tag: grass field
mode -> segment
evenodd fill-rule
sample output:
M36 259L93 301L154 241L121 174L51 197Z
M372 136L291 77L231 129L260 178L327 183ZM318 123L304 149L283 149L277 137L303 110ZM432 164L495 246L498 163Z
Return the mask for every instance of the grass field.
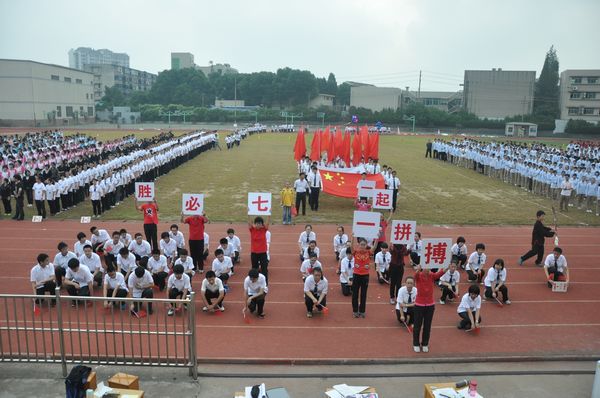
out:
M381 136L380 153L381 163L394 166L402 183L396 219L416 219L419 224L480 224L484 225L531 224L538 209L544 209L549 215L547 222L551 222L551 201L528 193L520 189L461 168L434 160L424 158L426 137L404 136ZM281 222L281 211L278 194L285 180L292 182L296 177L296 165L291 155L295 134L269 134L253 136L242 142L241 146L230 151L210 151L159 179L156 185L161 220L176 220L180 217L181 193L196 192L205 193L205 206L207 214L213 221L238 222L246 219L246 193L252 191L273 191L274 210L273 222ZM351 221L353 206L351 200L322 194L319 213L307 211L307 217L297 217L296 223L347 223ZM559 214L558 225L600 225L600 217L572 209L568 214ZM140 219L131 197L114 209L105 214L102 218L115 220ZM91 209L88 202L77 208L59 215L58 218L78 218L83 215L90 215ZM112 136L118 132L101 132L101 137ZM567 142L551 140L554 145ZM30 207L25 215L32 215Z

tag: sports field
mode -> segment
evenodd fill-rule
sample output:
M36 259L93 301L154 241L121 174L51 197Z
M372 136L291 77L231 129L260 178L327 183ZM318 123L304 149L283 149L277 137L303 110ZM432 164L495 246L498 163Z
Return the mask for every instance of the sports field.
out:
M426 137L416 136L381 136L380 153L381 164L387 164L396 169L402 184L399 196L397 219L415 219L420 224L516 225L531 224L538 209L544 209L550 215L552 202L472 171L435 160L424 158ZM271 191L274 195L274 207L273 222L279 222L281 218L278 194L285 181L293 182L296 177L296 165L292 157L295 134L268 133L252 136L242 142L241 146L229 151L213 151L205 153L181 167L160 178L156 184L161 220L175 220L179 218L182 193L195 192L205 193L205 205L207 214L213 221L238 222L246 220L246 193L252 191ZM351 219L353 207L352 200L322 194L318 214L307 210L307 216L295 219L299 223L347 223ZM600 217L571 208L570 213L558 215L558 225L600 225ZM104 214L103 220L122 220L139 219L131 197L114 209ZM91 205L88 202L60 215L56 218L72 219L91 214ZM89 131L93 135L99 134L104 139L114 138L120 133L115 131ZM565 145L568 140L550 140L553 145ZM26 217L32 214L32 208L26 208ZM307 135L307 148L312 137Z

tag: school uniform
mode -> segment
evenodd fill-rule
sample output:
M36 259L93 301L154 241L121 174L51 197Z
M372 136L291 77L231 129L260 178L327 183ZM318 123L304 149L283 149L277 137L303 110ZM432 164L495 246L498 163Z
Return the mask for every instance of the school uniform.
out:
M345 255L340 262L340 272L339 279L340 281L342 294L345 296L350 296L352 293L352 286L354 263L354 258L349 259Z
M185 248L185 239L183 234L181 231L177 231L177 233L173 235L172 231L169 231L169 235L170 239L171 240L175 241L177 249L177 256L179 256L181 251L181 250Z
M36 295L44 295L47 291L51 296L55 296L56 282L53 280L47 280L55 275L55 269L53 264L50 263L44 267L38 264L34 265L30 273L30 282L35 283ZM54 304L56 300L53 297L52 301ZM40 304L39 302L36 298L36 303Z
M80 264L76 273L70 268L67 269L65 278L69 280L78 284L79 288L68 284L67 289L69 295L74 296L90 296L90 284L93 283L93 277L89 269L84 265ZM72 303L75 304L74 300Z
M230 246L234 253L234 255L232 259L234 265L239 262L240 258L241 246L241 242L238 236L234 234L232 238L228 235L226 238L228 242L228 246L229 248Z
M391 260L391 252L384 253L381 251L375 255L374 260L377 271L379 272L378 277L378 282L383 285L388 278L388 271Z
M107 288L106 297L113 297L113 293L116 297L122 298L127 297L129 290L126 284L124 276L120 273L116 272L114 278L111 278L109 274L104 275L103 283Z
M191 286L190 279L188 275L184 273L180 276L182 277L178 279L176 274L171 274L167 282L168 293L169 299L175 299L177 298L184 299L183 294L186 290L188 295L191 290Z
M161 239L159 244L162 254L171 260L171 264L177 257L177 244L175 240L171 239L167 242L163 239Z
M62 255L62 253L58 252L55 257L53 262L55 271L56 283L59 288L62 284L62 279L66 274L69 260L78 258L72 251L68 251L66 255Z
M32 188L33 194L33 198L35 203L38 216L43 216L41 217L46 218L46 210L45 206L46 194L46 187L44 183L40 182L36 182Z
M102 247L104 254L104 259L107 267L111 264L116 267L117 265L117 258L119 255L119 250L125 246L119 241L115 244L113 239L110 240L106 241Z
M148 264L147 262L148 271L150 271L154 284L159 287L159 290L162 291L165 289L165 279L167 278L169 269L167 262L167 258L161 254L157 260L152 256L148 258Z
M468 276L468 281L473 282L481 283L485 274L484 265L485 265L486 257L485 253L480 254L476 251L470 255L466 265L466 269ZM481 275L477 276L477 272L481 270Z
M419 239L419 241L414 241L413 243L409 244L409 254L411 261L413 263L413 267L420 264L420 259L422 252L422 243Z
M565 273L568 266L565 256L561 254L557 259L553 253L546 257L544 262L544 266L548 271L549 276L552 281L565 281L566 279ZM549 282L549 288L551 285Z
M296 192L296 198L295 202L296 212L299 216L300 212L300 205L302 205L302 215L306 215L306 194L310 192L310 187L306 179L297 179L294 183L294 189Z
M126 258L119 254L116 258L116 264L120 271L126 277L129 273L134 271L137 265L136 263L136 259L135 255L130 252Z
M308 173L307 177L310 186L310 190L309 203L311 210L318 211L319 203L319 195L322 187L322 183L320 174L317 170L316 172L312 172Z
M317 259L314 263L311 263L310 259L308 259L303 261L300 267L300 271L303 276L303 279L309 275L312 274L313 269L318 267L319 268L323 269L322 266L321 261L320 263Z
M252 281L248 275L244 281L244 291L246 292L246 296L249 297L256 295L262 288L263 293L257 297L253 298L250 303L248 307L252 314L256 309L258 315L262 315L264 310L265 297L268 291L267 282L266 278L263 274L259 274L256 283Z
M416 299L417 293L417 288L413 287L410 292L408 290L406 286L402 286L398 291L396 299L396 306L395 308L398 321L401 322L401 311L404 312L405 321L408 325L413 324L414 318L414 304ZM405 306L406 304L411 305L413 306Z
M457 266L463 269L464 269L465 265L467 261L467 253L468 253L466 243L459 246L456 242L451 248L452 257L451 261L457 264Z
M152 249L150 245L146 240L142 240L142 244L138 244L136 240L134 240L128 245L128 250L133 253L137 260L141 260L144 257L150 258Z
M443 304L448 298L452 300L454 299L457 292L457 287L460 281L460 273L456 270L452 274L449 269L439 278L439 284L442 291L442 295L440 299L440 303ZM447 283L451 286L449 287L441 282Z
M509 301L508 294L508 290L506 286L506 276L507 272L506 268L503 268L498 272L495 267L491 267L488 271L484 281L485 289L485 297L492 300L493 289L502 284L499 288L499 292L501 292L503 296L503 302ZM497 296L498 300L500 298Z
M111 238L107 231L104 229L97 229L98 235L94 234L91 235L90 240L92 244L93 251L97 251L98 248L104 245L104 243L111 240Z
M144 274L141 278L136 276L134 271L131 273L128 279L128 286L132 294L132 298L153 298L153 289L152 291L153 280L152 276L149 271L145 270ZM134 305L134 309L136 313L141 306L141 303L135 301ZM148 312L152 315L152 303L148 303Z
M343 233L342 235L336 234L333 238L333 244L334 252L336 257L336 261L339 261L341 257L343 257L347 248L348 237L347 234Z
M202 282L201 288L201 292L204 296L208 304L212 305L212 299L218 299L221 293L225 294L225 289L222 280L216 277L213 284L209 283L208 279L205 278ZM221 307L224 299L224 296L221 300L216 303L218 307Z
M85 265L89 269L92 274L94 278L94 282L96 282L98 286L101 286L104 269L102 267L100 258L97 254L92 252L89 258L86 254L81 254L78 259L79 259L80 265Z
M231 274L231 269L233 266L230 256L224 256L223 261L219 261L219 259L215 258L212 263L212 269L215 273L217 277L223 281L226 286L227 282Z
M323 277L317 282L314 279L314 275L309 275L306 279L304 283L305 303L308 313L312 313L314 305L312 299L306 294L310 291L317 300L323 297L321 301L321 306L316 308L320 311L326 306L326 296L328 292L328 283L327 279Z
M84 253L84 246L88 245L92 246L92 245L91 241L87 240L85 240L82 244L80 241L76 241L74 244L74 253L79 257L83 255Z
M389 178L388 183L388 189L391 189L393 192L393 196L392 201L393 209L394 213L396 211L398 194L399 188L401 184L399 178L397 177L393 177L393 176Z
M458 326L459 329L471 329L471 323L468 311L470 310L474 320L475 318L475 312L480 311L481 307L481 298L479 295L473 300L468 292L463 295L463 296L457 310L458 315L460 316L461 320ZM481 324L481 316L479 315L476 321Z

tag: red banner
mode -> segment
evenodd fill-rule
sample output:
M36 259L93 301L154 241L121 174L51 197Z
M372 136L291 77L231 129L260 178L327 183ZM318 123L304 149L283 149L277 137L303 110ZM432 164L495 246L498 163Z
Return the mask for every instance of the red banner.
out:
M321 176L324 192L336 196L350 198L356 198L358 193L357 188L357 184L361 178L361 174L353 173L336 172L328 170L325 171L319 170ZM367 180L376 181L376 189L384 189L385 185L384 179L381 174L376 174L372 175L367 175Z

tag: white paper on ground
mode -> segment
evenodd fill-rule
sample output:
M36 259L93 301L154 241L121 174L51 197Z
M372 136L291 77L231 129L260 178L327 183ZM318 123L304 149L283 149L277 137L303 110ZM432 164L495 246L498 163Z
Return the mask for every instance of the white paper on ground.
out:
M338 385L334 385L333 388L345 397L360 393L370 387L366 386L349 386L346 384L342 384Z
M346 398L336 390L334 389L335 390L326 391L325 395L326 394L329 398Z
M103 395L112 391L112 388L109 387L104 384L104 382L100 382L97 386L96 390L94 392L94 397L100 398L104 396Z
M471 398L468 391L468 387L466 387L461 390L458 390L459 395L460 393L459 397L463 398ZM482 396L477 393L475 397L476 398L483 398Z
M442 396L446 396L452 398L459 398L463 395L459 395L453 388L439 388L432 391L435 398L445 398Z
M259 397L261 398L266 397L266 388L264 383L261 383L259 387ZM245 398L252 398L251 394L252 386L249 387L245 387Z

